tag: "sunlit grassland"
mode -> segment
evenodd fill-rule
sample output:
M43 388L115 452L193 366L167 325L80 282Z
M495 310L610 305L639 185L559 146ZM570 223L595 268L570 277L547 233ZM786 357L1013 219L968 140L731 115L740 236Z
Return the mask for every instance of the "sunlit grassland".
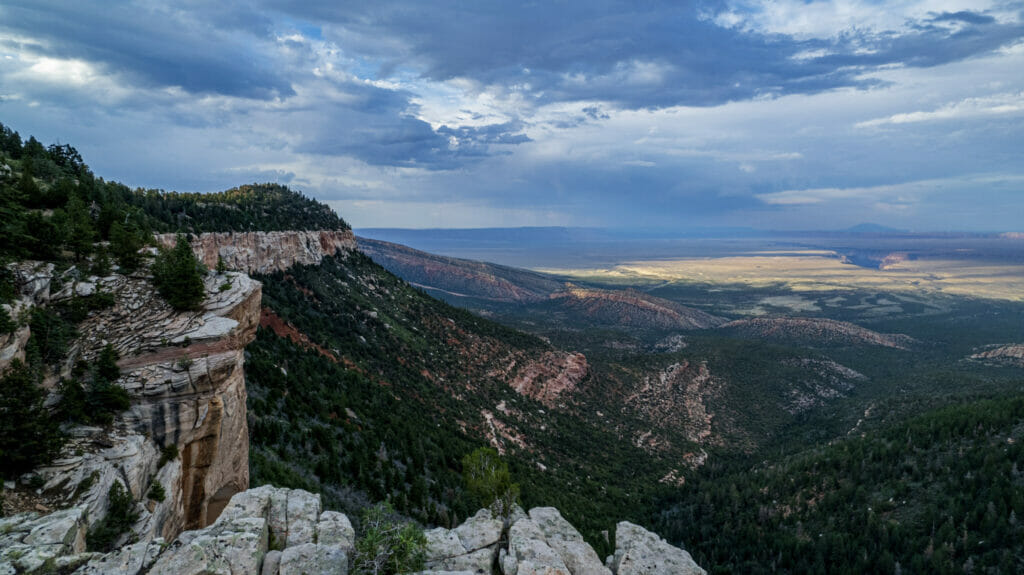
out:
M738 284L753 287L783 286L796 291L826 291L838 289L852 289L943 294L1015 301L1024 301L1024 265L955 259L919 259L888 264L882 269L872 269L844 263L837 254L813 250L794 255L737 256L713 258L682 258L628 262L607 268L549 269L537 270L575 280L640 285L664 282L707 284Z

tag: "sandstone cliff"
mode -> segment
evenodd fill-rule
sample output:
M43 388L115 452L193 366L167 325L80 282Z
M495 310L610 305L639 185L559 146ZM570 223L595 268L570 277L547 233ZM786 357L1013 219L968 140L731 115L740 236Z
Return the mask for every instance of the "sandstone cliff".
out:
M211 269L217 264L218 257L222 258L228 269L240 271L250 274L265 274L284 270L294 265L317 265L326 257L356 250L356 239L350 230L320 230L313 231L235 232L203 233L193 237L191 244L198 258ZM159 243L167 247L173 246L176 240L175 234L159 234L155 236Z
M82 335L70 345L67 360L46 378L56 402L55 379L68 375L77 359L93 360L108 342L119 352L121 375L115 383L128 391L131 401L130 410L117 415L111 427L78 426L69 430L70 438L59 458L34 473L39 490L9 484L6 496L27 501L43 512L56 508L70 510L77 522L88 524L107 514L109 489L115 481L126 487L137 504L140 519L132 528L135 537L146 540L156 537L173 537L183 529L201 528L214 520L231 495L248 488L248 436L242 348L254 337L259 318L261 285L241 273L209 274L205 280L207 297L201 311L175 312L155 291L145 275L84 276L72 268L55 278L51 266L34 266L34 274L19 273L23 298L18 305L40 305L98 292L113 295L114 306L91 313L77 328ZM146 495L156 481L167 494L162 502L147 500ZM24 354L8 345L3 354L15 357ZM178 458L161 457L165 451L177 450ZM49 293L55 279L63 286L55 293Z
M355 534L349 519L339 512L323 511L319 494L266 486L235 494L217 521L204 529L184 532L168 545L161 539L139 541L108 554L84 553L73 544L84 536L81 514L72 510L41 517L31 513L0 520L0 572L31 571L47 569L76 574L163 575L224 574L239 575L346 574L355 545ZM619 522L615 530L616 552L603 561L556 508L532 508L528 513L518 508L504 520L483 509L454 529L439 528L427 531L427 569L418 575L467 575L490 574L513 575L701 575L705 573L684 550L672 546L658 536L628 522Z

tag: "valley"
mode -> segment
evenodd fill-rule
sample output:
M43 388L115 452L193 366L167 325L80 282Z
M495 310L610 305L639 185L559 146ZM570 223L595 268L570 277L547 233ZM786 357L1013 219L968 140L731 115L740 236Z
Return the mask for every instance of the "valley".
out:
M238 541L253 542L254 566L268 558L291 513L326 533L354 517L351 533L366 533L358 517L385 501L399 519L435 529L430 555L443 565L452 533L486 519L488 500L466 486L466 456L488 447L507 467L524 511L497 531L520 536L501 550L529 562L524 531L567 520L573 542L622 571L623 538L646 538L664 556L686 558L637 524L686 549L710 572L853 572L896 570L952 572L966 564L1011 573L1020 561L1024 491L1019 466L1024 305L1013 292L1020 280L1011 250L934 275L927 289L914 287L927 253L888 257L873 237L847 257L832 248L701 242L711 256L542 271L458 258L359 237L328 207L277 184L252 185L206 195L137 190L97 178L84 165L60 166L45 148L33 161L55 177L33 179L24 159L4 157L2 270L3 470L5 476L0 564L34 572L64 560L65 571L88 573L128 556L143 573L143 557L167 573L180 561L215 562ZM332 543L314 551L338 561L356 548ZM496 538L477 559L496 570L500 555ZM37 529L69 539L35 545Z

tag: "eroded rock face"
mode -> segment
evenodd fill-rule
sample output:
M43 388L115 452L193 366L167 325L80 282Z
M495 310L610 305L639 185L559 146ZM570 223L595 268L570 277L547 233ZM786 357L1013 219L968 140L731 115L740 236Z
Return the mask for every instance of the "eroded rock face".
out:
M548 407L556 407L564 395L569 397L589 374L589 367L586 357L581 353L570 353L558 351L548 351L539 358L529 362L519 368L510 384L520 394L536 399Z
M50 298L50 287L53 275L54 265L50 263L30 262L19 262L8 266L18 287L18 293L16 299L10 303L0 305L17 324L19 317L25 315L34 307L46 304ZM0 334L0 373L4 372L14 360L25 361L25 347L30 336L30 330L27 324L16 328L12 333Z
M315 231L234 232L203 233L193 237L191 244L198 258L212 270L220 257L229 269L252 274L265 274L284 270L296 264L310 265L319 264L323 258L356 250L356 239L350 230L321 230ZM176 240L175 234L157 234L157 241L167 247L172 247Z
M78 326L82 336L70 345L67 361L47 377L56 402L55 379L69 376L71 367L78 359L93 361L108 343L119 353L121 375L115 383L128 391L132 403L128 411L118 414L109 428L77 426L69 431L70 438L60 458L35 472L45 481L40 494L49 509L83 505L91 522L103 517L107 512L109 491L114 482L121 483L136 501L140 519L132 529L134 537L147 541L155 537L174 538L181 530L209 525L233 494L248 488L248 437L242 349L254 337L259 318L261 284L240 273L210 274L205 279L207 297L202 309L190 312L176 312L156 293L149 279L141 273L131 276L116 275L62 281L64 287L47 298L54 301L96 291L113 295L114 306L94 312ZM148 500L146 495L156 481L166 494L163 501ZM179 456L169 461L161 455L165 447L176 448Z

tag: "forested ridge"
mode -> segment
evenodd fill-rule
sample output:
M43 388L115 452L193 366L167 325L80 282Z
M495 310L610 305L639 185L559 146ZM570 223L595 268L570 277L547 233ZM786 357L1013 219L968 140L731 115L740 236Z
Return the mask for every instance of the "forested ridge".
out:
M131 266L132 255L150 240L153 232L201 233L206 232L347 229L348 225L327 206L277 184L253 184L213 193L183 193L141 188L136 189L95 176L76 149L66 143L45 146L33 137L24 142L18 132L0 123L0 257L45 260L65 260L84 261L97 250L96 242L104 242L102 249Z
M867 433L806 450L777 461L767 461L751 466L748 461L712 461L678 493L663 501L656 521L661 532L672 540L685 542L698 563L717 573L1024 573L1024 395L958 402Z

